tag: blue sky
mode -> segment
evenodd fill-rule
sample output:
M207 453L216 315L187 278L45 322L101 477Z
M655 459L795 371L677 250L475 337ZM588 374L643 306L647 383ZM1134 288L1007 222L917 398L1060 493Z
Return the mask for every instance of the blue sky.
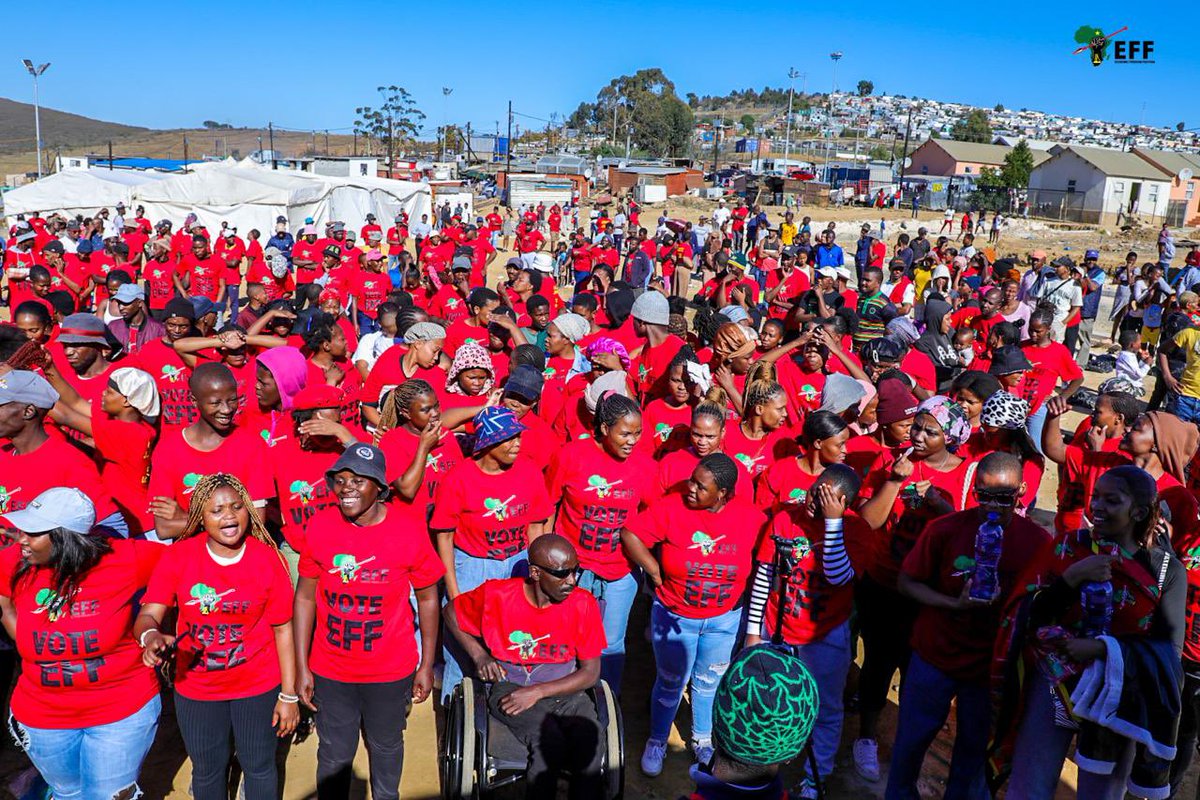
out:
M19 58L53 62L41 84L41 101L47 106L103 119L153 127L194 127L207 118L255 128L272 121L289 129L349 130L356 106L377 104L376 86L395 83L410 89L434 128L445 118L487 130L505 126L506 103L511 98L522 127L542 127L552 111L564 116L617 75L658 65L684 94L720 94L736 88L786 85L789 66L806 73L810 91L828 91L833 82L832 49L845 53L837 69L838 87L849 88L865 77L880 91L989 106L997 104L1130 122L1200 127L1200 107L1194 103L1200 57L1194 38L1200 14L1192 4L1144 4L1131 12L1128 4L1107 0L1074 5L1088 10L1061 10L1047 3L930 2L886 5L886 16L872 10L877 4L830 4L832 8L776 0L748 3L697 0L687 3L617 1L559 4L542 2L401 4L367 0L351 3L280 2L124 3L97 6L70 1L56 5L56 20L77 19L75 31L57 23L23 39L0 66L0 96L30 102L31 82ZM1089 65L1086 54L1072 56L1074 31L1085 23L1111 31L1128 24L1124 38L1155 40L1155 65ZM82 19L95 18L90 36ZM454 87L447 101L442 86Z

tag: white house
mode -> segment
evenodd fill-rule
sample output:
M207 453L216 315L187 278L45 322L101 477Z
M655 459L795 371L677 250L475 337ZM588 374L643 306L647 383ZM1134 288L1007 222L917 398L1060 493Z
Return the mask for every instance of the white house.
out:
M1171 175L1132 153L1095 147L1057 145L1050 149L1050 158L1035 166L1030 175L1029 196L1031 214L1092 223L1115 224L1119 216L1135 215L1160 220L1167 214L1171 188Z

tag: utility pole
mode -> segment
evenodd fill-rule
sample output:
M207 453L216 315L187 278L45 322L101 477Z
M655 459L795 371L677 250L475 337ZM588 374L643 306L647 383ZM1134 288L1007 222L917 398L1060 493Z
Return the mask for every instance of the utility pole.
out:
M790 134L792 122L794 86L794 80L800 74L793 68L789 68L788 76L790 80L789 93L789 99L785 132L784 173L785 177L788 173L788 161L790 153Z
M713 126L713 169L714 177L718 167L719 145L720 131L715 123ZM721 117L721 124L723 127L723 114Z
M33 79L35 116L35 128L37 163L37 176L39 180L43 175L42 152L42 139L40 131L40 108L38 84L38 78L51 66L48 62L35 67L31 59L23 59L23 63Z
M627 133L625 151L625 158L627 162L630 159L631 149L631 137L633 126L628 122L626 127Z
M467 163L470 164L473 158L472 143L472 137L471 124L469 121L466 126L466 145L465 149L467 158Z
M441 156L439 160L445 161L446 150L448 149L448 99L453 90L451 87L442 87L442 91L444 99L443 104L443 128Z
M903 200L903 182L905 175L906 164L912 117L914 104L910 103L908 111L904 140L901 156L901 165L899 181L901 193L901 200Z
M270 121L268 125L269 141L269 145L271 153L271 166L273 170L277 169L276 155L273 136L273 125Z
M513 144L512 137L512 127L513 123L512 106L511 99L508 103L508 137L506 146L505 191L505 203L506 207L511 208L511 161Z
M183 138L183 170L186 174L188 171L188 153L189 145L188 138L185 134ZM111 151L110 153L110 164L111 162Z
M329 155L329 134L328 130L325 130L324 135L325 151L326 155Z
M113 171L113 156L112 143L110 139L107 144L108 146L108 153L109 171ZM186 144L186 138L185 141Z

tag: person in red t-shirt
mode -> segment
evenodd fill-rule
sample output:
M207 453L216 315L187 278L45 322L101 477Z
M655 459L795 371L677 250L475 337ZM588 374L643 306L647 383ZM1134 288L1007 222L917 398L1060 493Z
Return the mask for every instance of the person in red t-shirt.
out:
M948 796L971 796L975 786L982 786L990 726L991 707L989 685L994 648L1005 607L1018 587L1018 579L1028 564L1040 562L1052 539L1042 527L1014 513L1024 493L1021 459L1011 454L996 452L980 460L973 489L980 506L936 519L925 529L902 565L897 584L901 593L918 603L919 609L912 635L913 651L901 693L897 730L888 777L888 794L917 796L917 781L928 746L944 725L953 700L957 716L956 734L946 791ZM991 516L1003 529L1001 550L993 578L996 592L990 599L976 599L976 537L981 526Z
M471 458L460 462L439 485L428 529L436 538L438 551L446 568L446 593L450 599L472 590L487 580L509 578L526 569L528 544L543 533L545 523L553 511L540 470L530 460L518 458L525 429L509 408L491 405L474 416L475 439ZM447 643L442 695L445 701L461 679L465 665L463 654L451 643Z
M750 500L749 481L742 480L743 491L738 493L740 467L727 454L715 453L701 459L687 483L686 492L669 494L629 521L622 535L622 546L631 560L641 566L655 591L650 628L657 673L651 696L650 731L642 761L644 772L652 777L661 771L666 745L686 683L692 683L692 747L699 764L711 761L712 704L715 691L736 646L742 618L742 599L752 571L755 543L765 527L766 517Z
M757 564L749 607L745 646L754 646L774 636L804 662L816 680L821 700L812 739L815 761L822 780L832 772L841 736L843 717L842 695L853 655L848 622L854 602L854 582L863 572L873 548L873 534L860 518L849 511L856 499L862 480L852 469L842 464L829 465L808 493L803 504L782 508L771 518L769 534L761 537L755 556ZM816 776L807 775L804 784L811 786Z
M580 565L573 546L561 536L548 533L531 544L529 577L487 581L473 591L461 594L443 608L443 619L451 638L464 650L477 678L493 684L487 700L492 721L504 724L529 751L526 796L532 798L555 797L561 772L569 773L570 797L597 797L603 794L600 767L604 737L586 690L595 686L600 675L600 655L606 640L597 600L579 588Z
M202 236L193 236L191 252L181 258L175 277L175 287L180 295L186 297L205 297L216 303L225 295L227 267L224 261L210 253L208 240ZM101 300L97 290L97 303Z
M449 366L449 359L443 356L443 348L447 336L445 328L430 322L418 322L407 329L404 334L404 346L395 346L384 351L371 369L360 396L362 416L369 426L380 425L380 404L385 394L408 381L417 378L425 380L439 397L444 396L447 376L442 364Z
M181 735L192 764L192 795L198 800L222 800L227 794L227 775L234 754L244 774L246 797L257 800L274 797L279 785L274 755L278 738L290 737L299 721L292 622L292 589L284 561L258 515L244 486L232 475L218 473L204 477L196 486L187 528L173 547L167 548L151 578L133 629L146 668L156 668L175 650L175 706ZM172 610L177 614L174 635L162 633L163 621Z
M414 506L387 502L386 458L381 450L368 444L354 444L326 471L326 482L338 501L336 507L317 514L309 521L301 557L294 609L298 696L316 714L318 744L316 781L332 797L348 797L361 732L369 755L372 797L397 798L403 765L405 716L401 710L427 700L432 690L439 623L438 583L446 572L427 536L423 512ZM415 594L421 645L419 654L414 637L414 621L410 598Z
M14 642L23 666L11 699L11 715L24 750L57 797L116 797L136 786L142 761L154 740L161 708L158 681L153 671L144 668L132 628L134 610L165 547L150 542L113 539L94 525L97 516L90 500L77 489L59 486L28 498L29 506L21 511L8 510L2 521L14 539L0 554L0 605L6 630Z

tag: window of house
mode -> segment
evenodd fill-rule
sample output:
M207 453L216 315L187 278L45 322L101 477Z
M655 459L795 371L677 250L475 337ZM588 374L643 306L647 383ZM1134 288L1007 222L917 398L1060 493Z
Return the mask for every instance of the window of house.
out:
M1194 197L1195 183L1190 181L1187 185L1185 196L1187 200L1191 200Z
M1152 203L1156 203L1158 194L1158 185L1152 185L1148 187L1148 200Z
M1114 181L1114 186L1113 190L1115 194L1120 194L1124 193L1124 181Z
M1067 193L1074 193L1076 190L1076 180L1070 179L1067 183Z

